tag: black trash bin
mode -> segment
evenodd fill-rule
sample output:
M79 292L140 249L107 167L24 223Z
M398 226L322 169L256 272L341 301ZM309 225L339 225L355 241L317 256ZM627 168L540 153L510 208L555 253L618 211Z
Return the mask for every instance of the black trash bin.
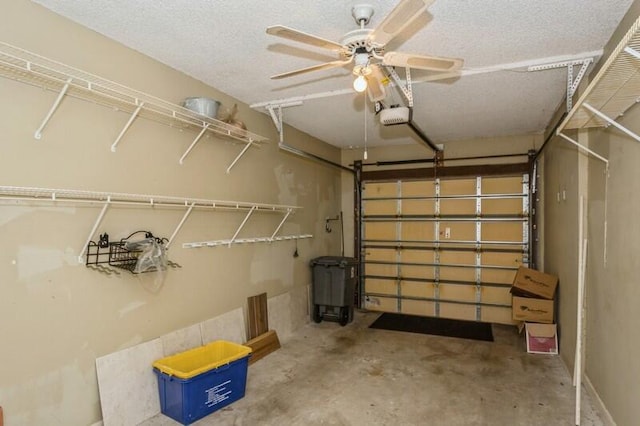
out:
M310 263L313 270L312 279L312 318L314 322L319 323L324 319L337 321L343 326L353 320L354 301L357 276L356 270L357 262L355 258L336 256L324 256L313 259Z

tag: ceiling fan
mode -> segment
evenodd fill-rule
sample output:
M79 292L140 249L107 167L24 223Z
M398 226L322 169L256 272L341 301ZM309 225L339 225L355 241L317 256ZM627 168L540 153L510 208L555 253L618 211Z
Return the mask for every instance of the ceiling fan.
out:
M412 68L440 72L449 72L459 70L463 64L463 59L420 55L393 51L385 52L385 46L421 14L435 0L401 0L397 6L391 11L375 29L365 28L374 12L373 6L366 4L355 5L352 9L352 14L359 28L345 34L339 43L281 25L269 26L266 31L268 34L337 52L339 59L337 60L308 67L275 75L270 79L280 79L310 72L340 67L355 62L352 72L356 77L353 88L360 93L367 90L371 101L380 101L386 96L383 82L386 78L383 66Z

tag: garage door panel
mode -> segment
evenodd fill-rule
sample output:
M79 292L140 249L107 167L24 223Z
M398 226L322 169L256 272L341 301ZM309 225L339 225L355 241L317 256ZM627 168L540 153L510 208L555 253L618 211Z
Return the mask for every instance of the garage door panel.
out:
M440 180L440 196L461 195L476 195L476 179L451 179L449 180Z
M405 221L401 223L401 240L406 241L430 241L434 239L434 226L432 222L428 222L424 221L420 222L413 222Z
M510 307L503 308L501 307L483 307L481 311L481 321L486 322L509 325L513 325L517 323L512 320L512 312Z
M387 261L392 262L396 261L396 253L395 249L385 249L371 248L367 248L365 252L365 260L370 261Z
M397 295L397 284L395 280L367 279L367 288L368 292L380 294Z
M474 285L445 284L441 283L439 286L439 297L443 300L448 300L470 302L476 302L476 289Z
M398 182L368 182L363 185L363 198L392 198L397 196L398 190Z
M462 304L454 303L448 303L440 302L439 308L440 316L447 318L474 321L476 320L476 310L475 306L471 305Z
M483 264L499 266L503 266L517 268L522 265L523 259L523 254L521 253L486 252L482 252L482 258Z
M440 235L442 240L447 240L446 235L446 228L449 228L449 232L450 236L449 240L453 240L476 241L476 223L471 221L467 222L456 222L444 220L440 222Z
M511 305L511 296L509 287L501 287L483 286L481 289L481 301L484 303L504 305Z
M433 262L434 258L434 250L401 250L401 257L403 262L414 263L429 263Z
M523 223L519 221L517 222L502 222L494 223L496 222L483 223L481 231L482 241L522 241L523 235Z
M401 208L401 213L404 215L433 215L435 211L435 202L432 200L406 200L406 199L402 201Z
M434 181L428 181L423 180L419 181L405 181L401 183L401 192L403 197L433 197L435 194L435 186Z
M410 297L433 298L435 293L435 287L433 283L427 282L422 282L410 281L402 280L400 286L401 284L401 292L402 296Z
M363 210L365 216L376 215L396 215L398 211L398 205L397 201L391 200L368 200L363 202Z
M444 216L445 215L475 215L476 211L476 201L473 199L463 199L459 200L453 199L442 199L440 202L440 214Z
M483 215L495 215L514 216L523 214L523 207L522 198L511 198L507 199L483 199L481 202L481 211Z
M406 300L406 299L402 301L401 310L402 313L410 315L429 316L433 316L435 312L435 306L434 302L429 301L413 300Z
M365 271L366 275L371 275L387 277L397 277L397 271L398 267L394 264L387 264L365 263Z
M367 240L396 240L396 224L392 222L367 222L364 228L364 238Z
M523 180L521 176L515 177L483 177L481 182L482 194L499 194L522 193L523 185Z
M389 297L367 296L364 301L364 305L366 309L374 311L389 312L398 312L397 305L397 299Z
M508 270L487 269L483 269L481 274L483 282L499 283L510 284L512 283L516 273L516 271Z
M407 278L422 279L434 279L434 266L405 265L401 265L401 272L402 276Z
M439 270L439 275L441 280L456 281L467 281L474 282L476 281L475 272L474 268L458 267L445 267L441 266Z

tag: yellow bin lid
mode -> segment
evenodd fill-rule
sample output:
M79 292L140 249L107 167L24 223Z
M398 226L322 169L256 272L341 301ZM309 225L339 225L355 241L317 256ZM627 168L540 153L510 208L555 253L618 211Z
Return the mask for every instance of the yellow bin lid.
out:
M250 347L245 346L231 342L220 340L161 359L154 362L153 366L165 374L183 379L188 379L230 363L247 356L253 351Z

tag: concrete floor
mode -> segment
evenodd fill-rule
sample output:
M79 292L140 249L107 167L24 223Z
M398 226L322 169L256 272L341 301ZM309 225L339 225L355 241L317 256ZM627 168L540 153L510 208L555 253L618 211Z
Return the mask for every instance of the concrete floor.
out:
M372 313L357 313L354 322L344 327L332 322L305 325L280 349L249 367L246 394L244 398L198 421L194 425L430 425L574 425L574 391L572 380L558 356L527 354L523 336L518 335L515 327L493 325L494 342L487 342L372 329L367 328L379 315ZM603 425L588 396L583 392L582 425ZM179 424L167 417L159 415L142 424L146 426L166 426Z

